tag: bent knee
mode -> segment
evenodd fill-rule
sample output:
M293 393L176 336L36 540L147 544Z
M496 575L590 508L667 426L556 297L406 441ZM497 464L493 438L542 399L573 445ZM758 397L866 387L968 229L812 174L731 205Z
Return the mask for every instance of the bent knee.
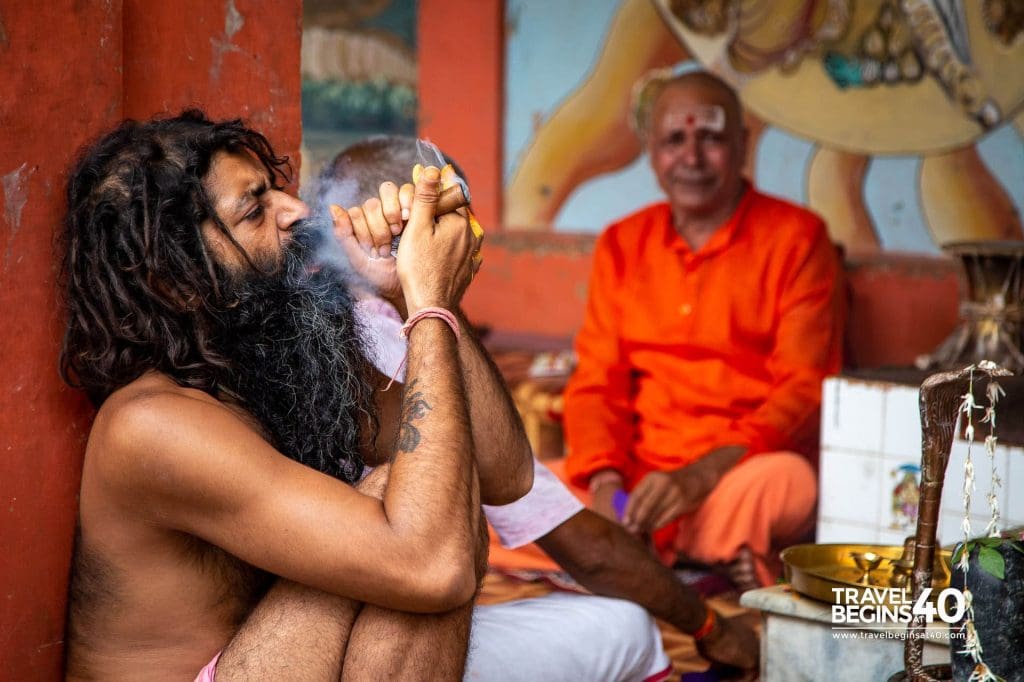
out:
M654 619L648 611L634 602L615 598L584 595L569 595L586 601L579 603L588 605L572 625L572 631L581 636L582 640L596 645L605 650L611 650L619 646L622 654L634 657L638 661L650 659L662 654L662 639Z
M814 468L804 455L787 451L762 454L748 460L733 470L742 481L745 487L760 487L809 492L816 496L817 484L817 475Z
M653 618L647 610L634 602L621 599L605 598L609 600L607 607L609 614L622 629L631 632L646 633L654 622Z

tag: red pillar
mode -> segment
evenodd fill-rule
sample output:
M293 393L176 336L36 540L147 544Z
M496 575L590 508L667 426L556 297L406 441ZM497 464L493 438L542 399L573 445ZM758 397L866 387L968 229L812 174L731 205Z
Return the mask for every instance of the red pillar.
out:
M120 118L122 95L122 29L119 3L4 3L0 17L0 312L0 549L0 678L12 680L58 679L60 675L66 589L81 461L91 411L81 395L64 387L56 371L62 320L57 304L53 239L62 217L66 171L79 147Z
M77 150L125 116L144 117L194 104L205 107L214 117L242 116L266 133L279 152L297 158L301 135L299 75L301 0L270 3L248 1L156 3L130 0L95 3L60 0L40 3L10 2L0 6L0 429L0 680L54 680L61 679L66 593L81 464L92 411L81 394L65 387L56 373L63 320L57 302L54 238L63 216L65 176Z
M429 138L459 162L471 180L474 208L487 230L500 230L501 205L504 96L504 2L500 0L419 0L418 58L419 62L419 135Z
M124 111L127 118L147 118L160 113L176 113L189 106L200 107L215 119L240 117L268 137L277 152L291 157L297 176L301 138L300 56L301 44L301 0L266 2L259 0L182 0L174 2L154 2L150 0L124 0Z

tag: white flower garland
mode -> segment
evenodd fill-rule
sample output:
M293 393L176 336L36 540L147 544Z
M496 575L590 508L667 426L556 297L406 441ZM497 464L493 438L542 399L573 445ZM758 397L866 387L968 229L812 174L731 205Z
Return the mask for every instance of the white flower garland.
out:
M957 653L969 655L976 664L967 682L1003 682L1002 678L993 673L983 660L983 647L974 625L973 595L966 586L970 552L967 544L971 539L970 503L973 492L976 488L971 450L974 440L973 411L983 409L975 401L973 393L973 377L975 365L968 367L970 373L968 392L963 396L959 410L967 421L964 431L968 443L964 467L963 501L964 509L964 518L961 526L964 533L964 544L957 565L964 573L965 582L964 595L966 607L966 617L964 623L964 648ZM1005 391L991 376L986 391L988 402L982 422L990 424L990 433L985 439L984 446L990 460L991 475L990 488L987 497L990 510L990 520L986 528L986 537L999 537L997 526L999 518L997 490L1002 484L997 474L994 460L997 438L995 434L996 424L996 404ZM979 362L978 368L984 370L994 369L996 365L988 360Z

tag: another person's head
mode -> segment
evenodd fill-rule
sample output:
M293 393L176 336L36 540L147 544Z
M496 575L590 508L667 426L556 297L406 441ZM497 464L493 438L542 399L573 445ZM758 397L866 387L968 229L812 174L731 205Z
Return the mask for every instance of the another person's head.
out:
M281 190L291 176L287 159L276 155L266 138L237 120L214 122L195 110L177 116L142 122L126 121L85 150L70 175L67 193L68 209L63 232L63 272L67 321L60 368L67 381L85 389L94 403L100 404L113 392L150 371L162 372L180 385L239 402L259 419L279 449L298 460L350 481L362 471L357 452L361 436L374 430L366 427L370 392L351 314L351 300L337 272L309 266L310 239L303 238L308 210L305 204Z
M353 144L338 153L336 157L324 166L318 178L314 201L318 212L324 212L329 204L351 207L377 195L381 184L385 182L409 182L412 167L424 161L420 154L420 142L416 137L397 135L375 135ZM464 173L445 155L444 161L453 165L456 174L465 179Z
M691 215L709 215L732 209L738 201L743 186L742 169L746 154L747 132L743 125L741 104L734 90L718 77L706 72L694 72L676 75L665 69L651 73L638 85L633 104L633 124L649 155L652 168L673 209Z

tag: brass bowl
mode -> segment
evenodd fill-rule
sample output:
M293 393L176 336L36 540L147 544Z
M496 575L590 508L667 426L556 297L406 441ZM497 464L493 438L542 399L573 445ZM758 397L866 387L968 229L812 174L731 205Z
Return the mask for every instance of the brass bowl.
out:
M863 603L860 599L854 602L847 598L848 592L841 590L837 593L832 592L833 588L854 588L858 597L867 589L882 590L883 604L897 606L888 601L900 590L881 589L890 587L893 574L892 565L902 559L903 546L835 544L803 544L790 547L782 551L780 556L784 564L785 578L798 593L825 602L834 604ZM951 553L946 550L937 550L933 567L933 595L937 595L944 588L949 586ZM888 561L866 572L855 563L853 554L862 555L872 553ZM871 584L861 582L866 576Z

